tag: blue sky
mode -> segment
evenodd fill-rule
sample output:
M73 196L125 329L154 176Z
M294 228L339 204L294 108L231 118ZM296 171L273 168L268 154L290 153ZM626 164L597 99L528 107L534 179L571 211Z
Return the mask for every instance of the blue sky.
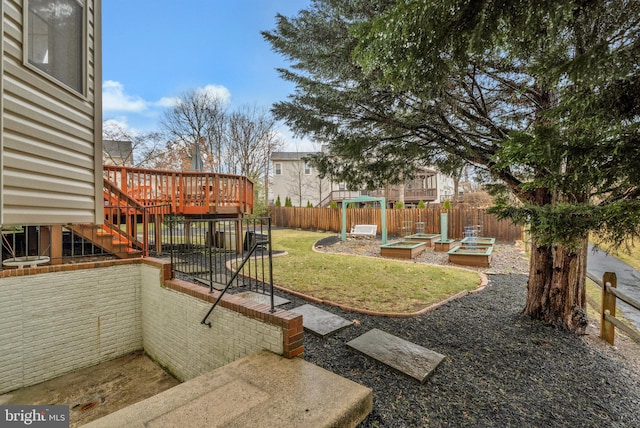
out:
M275 68L287 65L284 58L272 51L269 44L262 38L260 31L274 29L276 13L291 16L310 5L311 0L157 0L153 1L131 0L105 0L103 5L103 120L116 120L130 130L150 131L159 129L159 120L162 112L170 106L175 97L187 90L205 88L229 98L229 107L233 109L245 105L270 107L273 102L285 99L294 89L292 85L280 79ZM283 125L278 125L289 150L311 150L314 146L308 141L294 140L290 131Z

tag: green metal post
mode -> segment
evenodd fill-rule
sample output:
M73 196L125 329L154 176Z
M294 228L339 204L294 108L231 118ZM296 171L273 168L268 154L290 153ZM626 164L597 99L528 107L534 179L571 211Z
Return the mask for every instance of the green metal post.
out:
M440 230L441 237L440 240L442 242L446 242L448 239L448 217L447 213L441 213Z
M347 217L346 212L346 205L347 201L342 201L342 228L341 239L342 241L346 241L346 221Z

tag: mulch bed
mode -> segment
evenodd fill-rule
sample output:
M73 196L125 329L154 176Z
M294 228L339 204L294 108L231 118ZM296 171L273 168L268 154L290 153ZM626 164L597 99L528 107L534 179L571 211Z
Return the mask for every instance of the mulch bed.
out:
M360 426L367 427L640 427L640 365L637 361L638 346L610 347L592 335L581 337L536 322L522 315L525 300L527 276L517 273L525 271L527 265L517 245L496 246L499 256L492 265L489 285L483 290L447 303L424 315L408 318L395 318L366 315L316 303L314 305L353 321L353 325L323 339L305 332L305 360L372 389L374 397L373 411ZM432 376L423 384L380 363L347 348L346 343L374 327L445 355L445 359ZM337 235L316 243L320 251L347 253L379 257L379 243L375 240L350 240L342 244ZM428 251L416 262L446 264L445 254ZM292 301L282 309L290 309L309 302L281 291L277 294Z
M360 426L365 427L564 427L569 426L592 427L640 427L640 373L617 354L615 348L591 345L585 339L531 320L521 314L525 301L526 275L490 275L490 285L479 292L448 303L425 315L411 318L393 318L363 315L324 305L316 306L354 321L354 325L326 338L305 334L305 360L373 389L374 410ZM446 359L436 370L433 376L422 384L346 347L347 342L373 328L377 328L445 355ZM292 308L307 302L281 292L277 292L293 302L283 308Z

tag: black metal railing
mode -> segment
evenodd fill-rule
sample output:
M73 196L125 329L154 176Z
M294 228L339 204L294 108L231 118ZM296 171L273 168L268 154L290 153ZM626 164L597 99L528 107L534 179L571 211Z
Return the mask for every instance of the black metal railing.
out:
M164 245L164 250L170 249L172 277L186 277L209 287L210 292L233 289L244 291L253 291L273 297L271 234L271 218L221 219L186 219L180 216L167 217L169 236L169 243Z
M214 303L201 322L201 324L207 325L210 329L212 326L212 322L207 320L231 285L238 276L239 274L255 255L258 248L262 246L271 244L268 235L263 235L260 237L255 237L250 243L250 247L247 253L244 255L240 264L233 268L233 273L225 287L219 295ZM271 286L270 299L270 311L275 312L273 289ZM272 254L271 254L270 245L268 250L269 256L268 258L269 262L269 272L271 272L272 263L271 265ZM270 276L270 282L272 285L272 276ZM264 257L262 257L263 263L264 261Z

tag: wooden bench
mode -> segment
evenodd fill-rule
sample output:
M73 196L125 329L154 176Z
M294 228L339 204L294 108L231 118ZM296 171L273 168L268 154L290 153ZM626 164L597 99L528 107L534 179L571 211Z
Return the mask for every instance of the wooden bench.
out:
M377 232L377 225L356 225L351 229L350 234L352 236L375 237Z

